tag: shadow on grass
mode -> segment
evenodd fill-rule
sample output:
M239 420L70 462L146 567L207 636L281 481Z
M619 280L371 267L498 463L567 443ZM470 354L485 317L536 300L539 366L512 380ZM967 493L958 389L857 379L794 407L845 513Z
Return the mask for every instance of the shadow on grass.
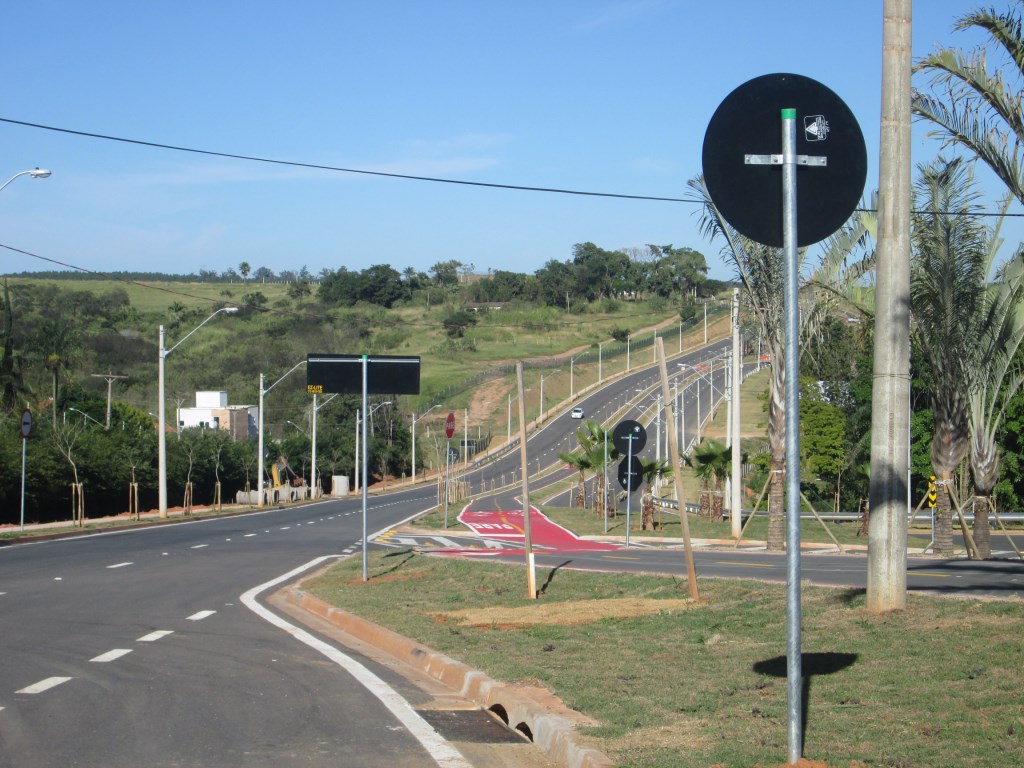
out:
M383 560L386 561L391 558L400 557L404 558L400 562L394 563L387 569L374 576L379 577L396 572L412 559L418 554L415 550L411 549L400 550L389 552L383 556Z
M827 675L836 673L853 665L858 660L858 654L852 653L819 652L801 654L802 673L801 716L801 746L806 742L806 733L808 721L808 706L811 688L811 679L816 675ZM787 656L777 656L772 658L754 663L752 668L755 673L782 678L788 678Z
M572 560L567 560L551 569L543 585L538 590L538 596L545 594L548 588L551 584L557 572L561 569L571 564Z
M866 588L847 588L839 591L832 599L836 603L849 607L860 599L862 600L866 595Z

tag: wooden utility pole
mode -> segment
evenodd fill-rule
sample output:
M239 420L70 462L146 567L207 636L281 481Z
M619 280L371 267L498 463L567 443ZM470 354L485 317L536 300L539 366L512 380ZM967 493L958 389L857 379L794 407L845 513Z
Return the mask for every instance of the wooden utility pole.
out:
M868 537L867 608L875 613L906 608L906 523L908 510L910 398L910 307L911 113L911 34L912 0L884 0L879 209L877 256L870 470L870 512Z
M534 555L532 548L532 542L530 518L531 514L529 491L528 470L527 429L526 412L525 408L524 367L522 361L517 361L516 366L517 382L519 405L519 430L521 465L521 487L524 524L525 553L527 570L528 599L535 600L537 596Z
M680 453L675 430L670 428L668 432L669 438L669 451L684 546L684 552L690 598L699 601L699 592L696 577L692 545L689 531L681 473ZM668 424L674 424L672 399L670 395L663 338L656 336L655 347L661 383L662 401L665 412L665 417Z

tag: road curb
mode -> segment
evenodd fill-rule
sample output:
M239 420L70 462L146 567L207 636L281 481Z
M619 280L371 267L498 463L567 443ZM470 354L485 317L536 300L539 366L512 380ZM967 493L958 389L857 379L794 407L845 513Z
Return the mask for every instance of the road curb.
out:
M289 603L308 612L414 668L427 674L480 706L493 712L506 721L509 726L523 732L554 761L568 768L613 768L614 763L600 751L577 745L575 727L579 724L593 724L586 717L565 707L555 696L542 689L523 689L495 681L483 673L417 642L362 618L328 604L297 587L288 587L279 592Z

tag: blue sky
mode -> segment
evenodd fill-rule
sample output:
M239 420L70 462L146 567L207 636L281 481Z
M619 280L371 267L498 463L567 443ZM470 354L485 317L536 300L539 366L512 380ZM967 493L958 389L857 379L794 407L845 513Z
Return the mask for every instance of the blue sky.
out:
M649 196L683 197L687 180L698 174L705 127L722 98L747 79L773 72L794 72L819 80L843 98L860 121L868 149L868 189L877 187L882 15L882 0L521 0L321 1L156 0L141 2L33 0L3 4L0 66L5 74L0 117L55 127L235 154L350 168L486 182ZM698 232L695 205L498 190L285 167L143 147L0 123L0 181L36 165L54 171L48 180L18 179L0 193L0 243L91 271L221 272L243 261L280 270L362 269L378 263L424 270L447 258L487 269L533 272L550 260L569 260L573 243L591 241L606 249L673 243L705 252L712 276L728 280L732 271ZM951 31L952 21L977 3L917 0L914 21L915 57L942 45L974 46L980 37ZM52 263L0 249L0 273L56 269ZM939 147L918 128L914 162L932 159Z

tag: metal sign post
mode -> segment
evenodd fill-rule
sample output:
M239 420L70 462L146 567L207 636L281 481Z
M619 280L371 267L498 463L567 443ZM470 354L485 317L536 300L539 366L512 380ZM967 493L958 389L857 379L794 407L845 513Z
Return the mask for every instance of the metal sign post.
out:
M627 495L626 526L626 535L625 544L628 549L630 542L631 497L637 485L636 480L643 474L638 455L645 448L647 436L644 427L634 420L626 420L621 422L614 428L612 437L614 445L626 456L620 464L619 469L619 482L626 491Z
M802 752L802 681L800 639L799 331L799 271L798 248L819 242L837 231L854 211L863 191L866 174L866 148L854 115L837 95L820 83L800 75L782 73L760 76L736 88L720 105L710 121L704 141L702 160L706 188L721 216L740 234L765 245L784 249L785 425L787 549L787 671L789 764L799 763ZM781 153L775 154L781 125ZM798 195L797 185L798 167L803 177ZM781 186L777 173L770 170L782 166ZM798 113L803 131L797 136ZM811 151L798 155L800 145Z
M368 407L368 394L419 394L420 384L420 358L381 355L325 354L309 354L306 361L307 381L307 392L312 395L327 394L361 394L362 436L362 519L363 523L362 552L363 580L368 581L367 553L368 543L368 523L367 516L368 498L366 482L368 477L367 467L368 455L367 437Z
M786 433L785 437L787 540L787 685L789 762L798 763L802 753L802 687L800 548L799 381L799 278L798 269L796 185L796 109L782 109L783 139L783 231L785 267L784 296L785 334L785 373Z
M445 480L445 488L444 501L445 505L444 516L445 520L444 527L448 529L448 509L450 501L450 467L452 462L451 449L451 440L454 434L455 428L455 417L454 412L449 412L446 421L445 432L447 440L446 451Z

